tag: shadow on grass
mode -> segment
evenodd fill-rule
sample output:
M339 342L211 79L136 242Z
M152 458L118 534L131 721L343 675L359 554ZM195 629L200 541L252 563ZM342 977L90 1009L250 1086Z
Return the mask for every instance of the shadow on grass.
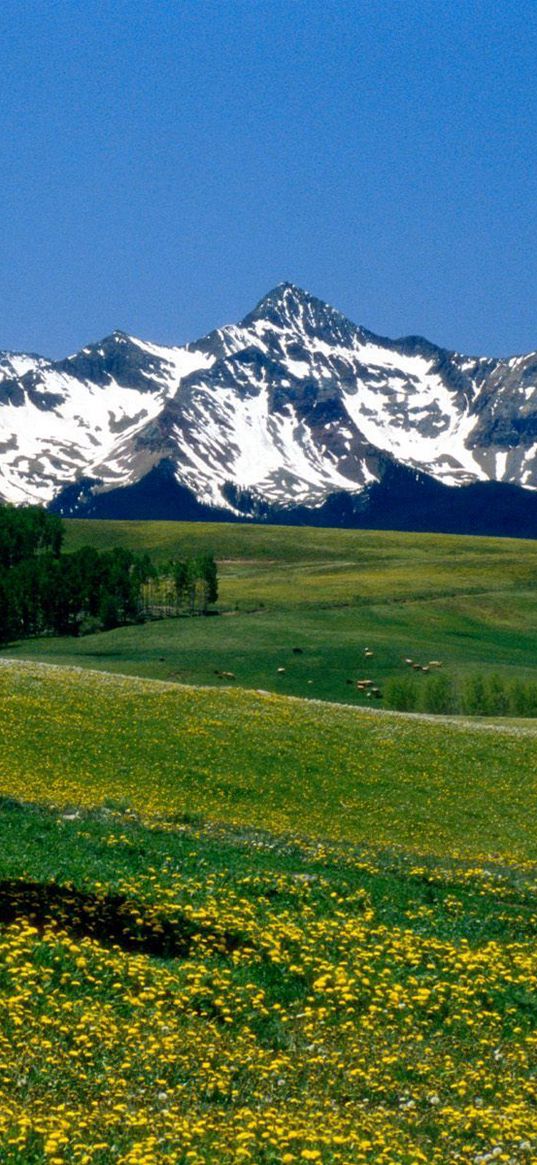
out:
M53 923L77 938L91 938L106 946L116 946L125 951L141 953L160 958L186 958L194 947L225 956L242 946L247 945L240 935L225 931L219 932L208 927L201 927L184 915L172 920L155 915L144 918L136 904L121 895L98 895L55 884L13 880L0 881L0 924L11 924L25 918L39 931Z

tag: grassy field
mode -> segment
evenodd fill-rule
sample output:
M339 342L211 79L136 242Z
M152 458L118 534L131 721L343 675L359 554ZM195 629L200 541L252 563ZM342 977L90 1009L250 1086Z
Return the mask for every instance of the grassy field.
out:
M460 1165L529 1165L537 1159L537 827L537 724L406 716L347 704L364 700L346 680L364 675L380 682L405 670L401 656L442 659L444 675L496 670L507 676L535 677L537 654L537 544L421 535L142 523L68 523L68 544L128 545L162 559L212 548L220 561L220 617L160 621L75 640L35 640L12 646L0 663L0 1160L8 1165ZM234 671L236 681L218 680L216 669Z
M476 671L500 671L505 677L537 677L537 544L527 541L397 533L252 527L212 524L71 521L67 523L67 549L89 542L102 549L117 544L148 551L158 562L212 548L219 560L220 618L167 620L85 637L79 640L42 639L11 646L5 654L195 684L220 685L217 671L233 671L238 686L361 704L367 701L348 681L368 677L381 687L387 678L406 671L402 659L409 656L422 664L437 658L455 678ZM366 661L364 648L374 651Z
M220 692L7 661L0 667L0 855L0 1157L10 1165L304 1165L395 1165L535 1161L537 1142L534 1073L537 1050L537 963L535 945L537 730L420 719L230 690Z
M16 798L65 805L126 804L146 816L187 814L240 826L248 824L280 834L300 828L304 835L340 841L404 847L414 852L475 858L492 854L510 860L537 860L537 784L537 733L531 728L505 728L439 719L425 720L227 689L217 692L33 665L0 666L0 687L4 717L0 763L0 781L3 791Z

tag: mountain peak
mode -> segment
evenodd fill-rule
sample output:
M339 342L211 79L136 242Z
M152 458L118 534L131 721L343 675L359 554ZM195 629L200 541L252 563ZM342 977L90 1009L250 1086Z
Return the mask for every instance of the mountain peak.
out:
M288 317L294 315L302 308L315 299L307 292L287 280L278 284L262 297L253 310L249 313L246 319L259 318L267 318L271 312L279 312Z
M158 347L117 330L61 363L0 353L0 500L51 502L67 489L79 512L90 513L80 495L81 482L94 489L102 515L173 517L207 515L199 506L214 507L216 516L261 518L280 513L282 521L362 522L368 520L370 500L392 466L398 467L398 478L388 478L385 490L396 522L408 499L405 482L420 486L408 503L416 515L416 496L423 497L424 517L404 518L421 529L436 505L439 523L452 494L443 488L493 481L510 490L519 485L537 492L537 365L535 354L507 361L470 358L440 349L418 336L392 341L363 330L337 310L288 280L273 286L241 324L229 324L183 349ZM475 505L476 531L487 529L477 511L486 505L480 493ZM170 489L170 508L163 511L157 493ZM534 517L525 529L537 532L537 501Z
M282 281L275 286L264 298L265 300L286 301L296 300L299 301L307 301L314 298L309 292L290 281Z
M119 345L132 344L133 340L124 330L116 329L96 344L89 345L90 348L97 348L108 349Z
M289 281L285 281L278 284L261 299L253 310L241 322L241 327L248 327L262 321L278 328L291 329L310 336L315 335L333 343L348 342L361 333L360 329L340 312L327 303Z

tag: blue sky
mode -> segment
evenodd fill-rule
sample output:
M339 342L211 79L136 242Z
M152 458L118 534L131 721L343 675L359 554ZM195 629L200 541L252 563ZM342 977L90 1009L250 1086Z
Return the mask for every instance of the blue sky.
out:
M417 0L128 0L3 0L0 10L0 347L59 357L118 328L160 343L181 343L244 315L273 284L289 279L328 301L368 328L393 337L414 332L466 353L508 354L537 348L537 3Z

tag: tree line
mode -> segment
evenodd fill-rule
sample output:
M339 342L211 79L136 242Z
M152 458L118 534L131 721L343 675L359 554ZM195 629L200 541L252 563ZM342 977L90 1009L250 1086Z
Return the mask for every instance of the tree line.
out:
M388 679L384 687L384 706L401 711L416 711L434 714L454 714L496 717L500 716L537 717L537 681L503 676L497 673L471 674L457 680L443 673L419 679L409 676L393 676Z
M170 614L206 614L218 596L217 569L211 553L179 560L157 567L146 554L138 555L120 546L104 552L88 546L70 553L63 552L64 528L60 518L37 507L18 508L4 504L0 509L0 642L43 634L76 635Z
M218 599L217 567L212 553L204 553L194 557L172 560L158 569L152 565L143 584L141 597L144 610L149 617L168 616L185 613L194 614L208 614L211 607Z

